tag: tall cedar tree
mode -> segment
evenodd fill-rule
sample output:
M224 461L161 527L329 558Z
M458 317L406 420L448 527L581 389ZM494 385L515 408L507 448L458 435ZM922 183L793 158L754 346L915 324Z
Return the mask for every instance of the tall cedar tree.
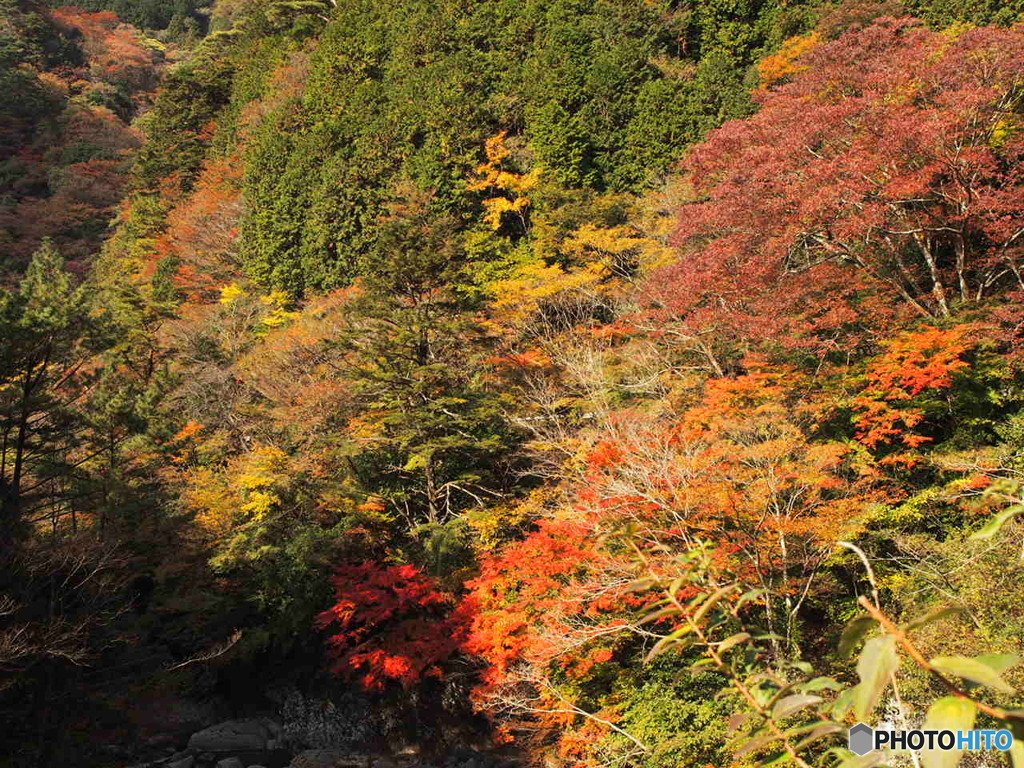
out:
M349 307L349 324L336 344L346 353L344 363L358 399L365 409L353 422L352 431L364 448L357 461L361 476L413 525L441 525L463 510L494 500L512 479L506 468L506 458L514 439L502 417L499 395L489 390L482 361L489 344L478 317L482 298L472 284L454 219L432 213L425 198L415 192L393 208L381 224L381 234L365 268L360 292Z

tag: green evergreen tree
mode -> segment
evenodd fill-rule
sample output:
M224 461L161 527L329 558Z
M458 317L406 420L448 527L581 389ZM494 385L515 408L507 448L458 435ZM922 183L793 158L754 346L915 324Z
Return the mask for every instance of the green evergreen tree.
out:
M413 524L442 525L462 511L500 496L509 482L508 460L515 438L502 416L501 397L487 386L483 360L489 344L477 318L481 297L471 286L455 223L451 218L431 212L424 199L413 197L394 207L381 226L379 241L367 261L360 294L349 307L349 328L335 344L346 353L347 369L371 433L356 461L369 490L384 497Z

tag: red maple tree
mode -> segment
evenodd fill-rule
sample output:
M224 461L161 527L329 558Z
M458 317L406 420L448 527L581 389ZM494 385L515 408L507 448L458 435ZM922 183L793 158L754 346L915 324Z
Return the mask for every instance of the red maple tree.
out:
M336 673L356 678L368 689L381 689L390 681L397 681L407 688L425 677L440 674L440 665L459 649L465 636L461 623L452 616L453 600L413 565L389 565L368 561L358 565L346 565L338 568L333 579L337 603L317 617L317 626L322 629L335 628L339 631L328 639Z
M1023 285L1019 267L1024 255L1024 233L1019 224L1024 208L1024 135L1013 129L1020 73L1024 67L1024 31L986 27L938 34L912 20L887 18L809 51L800 61L804 69L787 83L759 94L762 109L752 118L727 123L691 152L685 163L694 201L682 207L676 239L684 257L651 280L662 308L698 332L714 332L733 339L775 338L789 345L835 348L885 324L897 312L944 318L957 306Z

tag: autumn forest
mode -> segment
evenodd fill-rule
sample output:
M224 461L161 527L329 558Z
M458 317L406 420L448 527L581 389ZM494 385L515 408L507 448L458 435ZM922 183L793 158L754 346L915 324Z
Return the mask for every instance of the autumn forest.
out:
M875 768L1024 767L1024 449L1024 1L1008 0L83 0L0 0L0 768ZM857 721L889 728L1009 729L1019 740L1005 752L851 752L846 730Z

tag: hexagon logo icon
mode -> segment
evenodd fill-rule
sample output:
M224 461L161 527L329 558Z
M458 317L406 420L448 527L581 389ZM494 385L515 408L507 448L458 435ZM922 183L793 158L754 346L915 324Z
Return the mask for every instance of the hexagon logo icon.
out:
M858 723L848 730L848 745L850 750L855 754L859 756L863 756L872 751L874 746L873 729L869 726L863 723Z

